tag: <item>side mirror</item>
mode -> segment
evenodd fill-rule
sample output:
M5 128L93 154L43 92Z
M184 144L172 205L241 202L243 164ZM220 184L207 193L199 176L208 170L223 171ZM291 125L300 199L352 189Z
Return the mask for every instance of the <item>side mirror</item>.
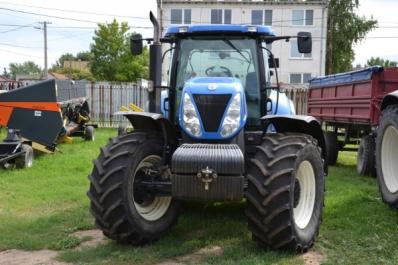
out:
M142 54L143 48L143 44L142 35L140 34L132 34L130 40L130 45L131 53L134 55L138 55Z
M312 37L310 32L299 32L297 36L298 50L301 53L311 53L312 51Z
M274 58L270 57L268 60L269 67L272 68L279 68L279 58Z

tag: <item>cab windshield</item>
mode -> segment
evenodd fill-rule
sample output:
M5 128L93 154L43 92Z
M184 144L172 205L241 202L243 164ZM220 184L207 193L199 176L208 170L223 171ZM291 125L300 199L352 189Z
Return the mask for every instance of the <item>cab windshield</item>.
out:
M229 36L224 38L206 37L202 36L199 38L189 38L181 40L177 58L176 89L176 104L177 110L180 102L182 90L186 82L192 78L197 77L231 77L239 79L245 90L246 100L248 108L248 124L252 123L260 117L260 100L259 77L259 69L257 55L256 40L244 36L234 37Z

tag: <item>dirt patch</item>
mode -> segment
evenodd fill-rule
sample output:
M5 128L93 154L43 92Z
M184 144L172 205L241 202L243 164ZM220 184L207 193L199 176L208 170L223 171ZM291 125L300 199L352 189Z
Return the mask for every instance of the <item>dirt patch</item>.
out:
M0 265L60 265L69 265L69 263L60 262L55 260L55 259L59 253L57 251L49 250L28 251L18 250L13 250L0 251ZM103 234L100 230L87 230L83 231L78 231L70 235L80 238L89 238L89 240L83 242L78 246L74 250L80 250L84 248L95 247L107 243L107 240Z
M217 246L211 246L213 247L209 247L203 248L193 253L184 255L182 256L175 257L175 258L158 263L155 265L173 265L192 264L200 264L201 259L205 256L212 255L216 256L220 256L223 254L223 250L221 247Z
M7 250L0 253L0 264L5 265L22 265L20 264L29 265L69 265L69 263L59 262L54 259L58 255L57 251L48 250L30 251L12 250Z
M320 265L325 259L326 258L324 254L318 252L312 251L310 251L302 255L302 257L304 260L304 264L307 265Z
M91 230L84 230L75 232L71 234L71 235L81 239L86 237L91 238L88 240L83 242L78 246L74 249L79 250L89 247L95 247L99 245L102 245L107 243L107 239L106 238L103 234L101 230L95 229Z

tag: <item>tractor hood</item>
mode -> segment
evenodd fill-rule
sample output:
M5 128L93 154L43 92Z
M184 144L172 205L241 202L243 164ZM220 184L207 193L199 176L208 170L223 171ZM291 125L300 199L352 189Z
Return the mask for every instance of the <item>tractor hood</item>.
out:
M236 78L228 77L195 77L186 82L183 90L179 114L179 122L181 127L189 136L199 139L211 139L213 140L233 138L245 125L247 117L247 109L244 89L240 80Z

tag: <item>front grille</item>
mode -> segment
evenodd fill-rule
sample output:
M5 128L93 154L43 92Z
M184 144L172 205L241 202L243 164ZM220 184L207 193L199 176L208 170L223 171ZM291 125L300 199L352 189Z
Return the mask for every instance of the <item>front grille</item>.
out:
M221 121L228 103L231 97L231 94L193 94L193 97L201 118L202 122L203 122L204 130L208 132L217 132L220 125Z

